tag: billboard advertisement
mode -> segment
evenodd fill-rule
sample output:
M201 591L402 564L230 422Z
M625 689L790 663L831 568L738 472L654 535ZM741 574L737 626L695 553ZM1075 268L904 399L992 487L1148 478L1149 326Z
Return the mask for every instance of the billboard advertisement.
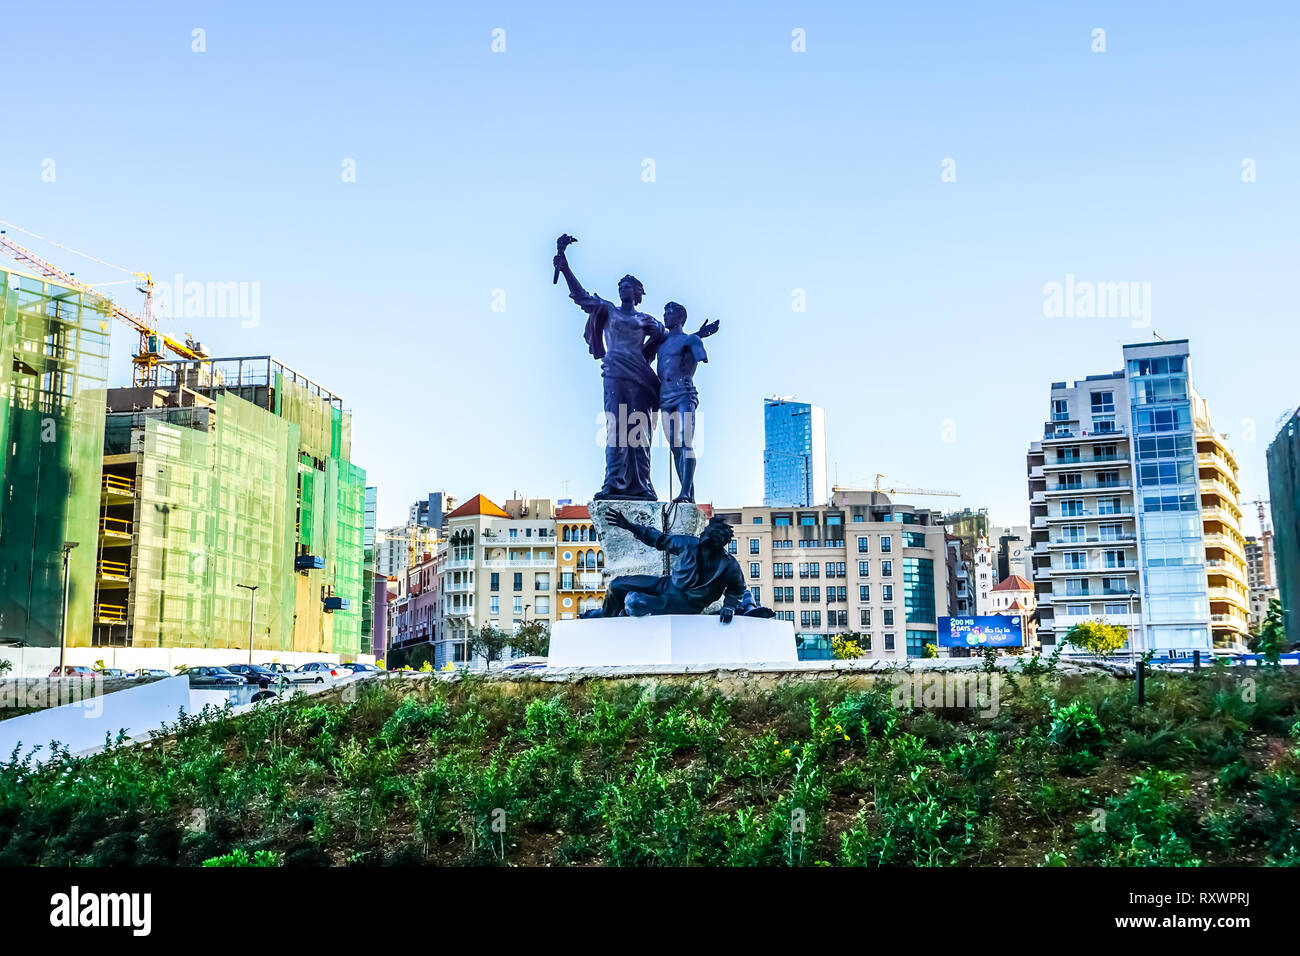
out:
M938 618L938 629L937 644L941 647L959 647L979 649L987 647L1016 647L1024 645L1022 617L1015 615L985 615L981 616L943 616Z

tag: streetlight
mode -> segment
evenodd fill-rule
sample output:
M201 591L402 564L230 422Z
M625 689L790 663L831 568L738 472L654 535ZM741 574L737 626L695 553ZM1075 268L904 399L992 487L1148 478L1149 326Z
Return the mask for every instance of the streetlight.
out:
M79 546L79 542L65 541L62 547L62 560L63 590L62 611L60 623L60 638L59 675L63 675L66 640L67 620L69 597L69 561L71 551Z
M250 635L249 658L249 665L253 663L254 626L255 606L255 593L259 586L242 584L236 584L237 587L249 590L250 594L250 624L249 631Z

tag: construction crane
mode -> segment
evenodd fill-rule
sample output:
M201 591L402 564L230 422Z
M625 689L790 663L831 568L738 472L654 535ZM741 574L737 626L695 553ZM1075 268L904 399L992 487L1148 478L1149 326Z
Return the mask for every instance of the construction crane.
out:
M40 275L103 301L114 316L137 331L140 337L139 348L133 356L133 386L155 387L158 383L158 366L164 357L163 348L180 358L196 360L209 357L196 341L188 337L183 344L157 331L157 321L153 306L153 281L150 273L132 272L140 281L135 287L145 295L144 317L130 312L90 286L80 281L9 238L4 230L0 230L0 246L15 260L29 267Z
M938 489L930 489L899 485L885 485L882 481L886 476L882 473L876 473L873 491L877 493L933 496L960 497L960 493L952 490ZM845 486L834 485L833 492L862 490Z
M1256 499L1245 503L1256 505L1261 537L1267 535L1271 535L1266 507L1270 504L1270 499Z

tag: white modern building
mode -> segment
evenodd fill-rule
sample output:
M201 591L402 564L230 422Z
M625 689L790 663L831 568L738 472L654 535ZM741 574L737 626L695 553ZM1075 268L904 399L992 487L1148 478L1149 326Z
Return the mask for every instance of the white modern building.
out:
M1030 499L1033 582L1040 617L1039 638L1048 652L1075 623L1096 618L1129 627L1137 651L1209 650L1222 629L1221 645L1232 645L1228 629L1238 627L1237 611L1223 603L1233 596L1224 575L1244 574L1234 479L1220 467L1235 473L1235 464L1208 422L1208 410L1191 385L1188 341L1174 340L1124 346L1124 368L1074 382L1054 382L1042 439L1031 443L1027 459Z

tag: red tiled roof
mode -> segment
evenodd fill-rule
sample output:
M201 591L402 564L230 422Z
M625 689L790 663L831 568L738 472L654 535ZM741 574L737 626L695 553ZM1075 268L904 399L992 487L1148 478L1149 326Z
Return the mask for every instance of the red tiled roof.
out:
M1027 580L1018 575L1011 575L993 587L993 591L1000 591L1011 590L1014 591L1032 591L1033 587Z
M566 520L590 519L589 508L584 505L564 505L556 507L556 518Z
M496 517L510 517L505 511L486 497L480 494L475 496L449 514L447 518L454 518L478 515L484 515Z

